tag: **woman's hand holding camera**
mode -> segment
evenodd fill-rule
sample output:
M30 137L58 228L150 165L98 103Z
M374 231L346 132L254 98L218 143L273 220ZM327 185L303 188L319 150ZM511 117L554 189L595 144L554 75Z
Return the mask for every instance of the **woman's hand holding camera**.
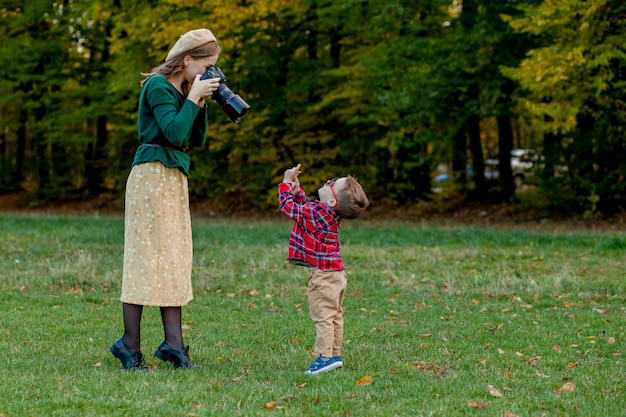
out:
M219 88L220 78L213 78L201 80L201 76L199 73L195 78L191 86L188 96L189 99L196 103L200 106L204 106L205 99L211 97L215 91Z

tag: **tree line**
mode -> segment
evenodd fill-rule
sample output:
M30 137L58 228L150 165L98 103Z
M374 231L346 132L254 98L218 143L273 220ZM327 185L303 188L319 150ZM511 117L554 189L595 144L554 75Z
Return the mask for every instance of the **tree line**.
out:
M533 148L541 153L528 180L537 192L537 202L555 210L592 215L622 211L626 206L625 90L626 76L626 3L620 0L336 0L232 0L221 2L142 0L16 0L0 3L0 70L3 74L0 90L0 192L26 191L33 199L62 200L123 196L125 183L137 143L136 114L141 74L162 62L176 39L188 30L206 26L214 32L223 50L218 63L227 77L226 84L253 107L237 125L216 106L211 104L207 146L192 150L191 195L196 199L225 202L229 207L275 207L275 186L288 166L303 164L302 186L311 192L327 178L350 173L359 178L373 201L400 204L444 199L462 195L468 198L510 201L516 198L516 184L509 157L513 148ZM445 167L449 177L440 193L433 193L433 180L440 167ZM498 177L493 182L485 174L486 162L497 160Z

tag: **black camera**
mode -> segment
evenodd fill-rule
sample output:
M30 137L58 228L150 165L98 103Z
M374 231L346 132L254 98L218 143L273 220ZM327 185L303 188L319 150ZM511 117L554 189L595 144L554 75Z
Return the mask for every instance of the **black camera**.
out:
M218 89L212 94L211 99L215 100L222 108L223 110L233 122L237 123L239 118L245 115L250 107L240 96L236 94L225 85L226 78L220 68L216 67L210 67L202 75L200 79L220 78L220 83Z

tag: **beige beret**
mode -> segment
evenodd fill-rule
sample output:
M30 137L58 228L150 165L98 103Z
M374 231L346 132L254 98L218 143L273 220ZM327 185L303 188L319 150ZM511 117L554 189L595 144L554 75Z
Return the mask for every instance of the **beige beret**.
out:
M182 35L170 50L166 58L166 62L180 55L197 47L216 40L216 38L210 30L202 28L204 29L198 29L192 30Z

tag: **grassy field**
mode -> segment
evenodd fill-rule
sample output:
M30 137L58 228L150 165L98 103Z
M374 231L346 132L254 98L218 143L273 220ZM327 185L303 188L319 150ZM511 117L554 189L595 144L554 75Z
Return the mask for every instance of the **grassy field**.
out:
M505 230L501 228L437 227L424 224L387 224L362 221L344 222L342 240L349 281L345 307L344 369L312 377L303 374L313 359L314 328L309 318L306 296L307 270L286 265L285 258L290 222L277 216L275 223L194 219L194 300L183 310L184 332L192 360L202 368L177 372L152 356L163 335L157 307L144 309L142 349L151 368L149 372L126 372L107 349L122 333L120 293L124 222L118 217L77 217L0 214L0 416L365 416L626 416L625 370L626 350L626 235L617 233Z

